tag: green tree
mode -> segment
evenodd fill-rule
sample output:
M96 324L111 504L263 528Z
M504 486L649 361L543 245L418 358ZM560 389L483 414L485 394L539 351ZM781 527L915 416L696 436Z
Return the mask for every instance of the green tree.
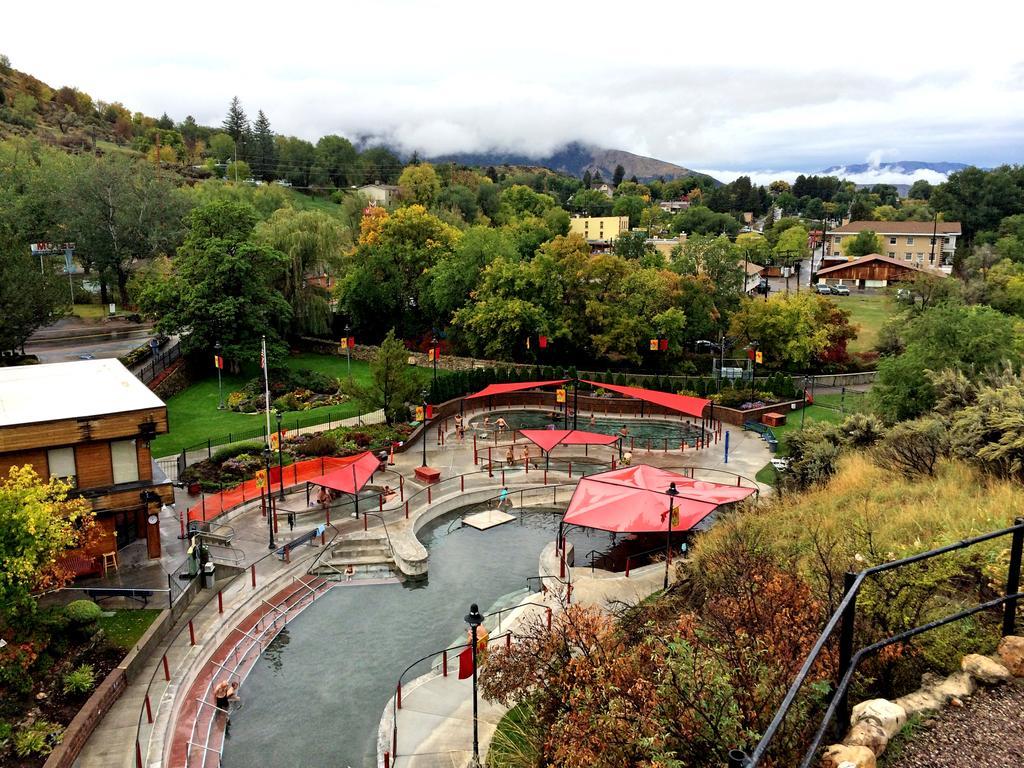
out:
M261 109L253 126L252 144L249 159L256 176L265 181L270 181L276 178L277 168L277 147L274 134L271 128L269 120Z
M858 258L872 254L878 254L882 252L883 246L880 238L872 230L861 230L854 238L844 238L841 247L843 253L850 258Z
M737 219L726 213L717 213L706 206L698 205L693 205L685 211L679 213L674 216L671 223L671 229L673 233L685 232L688 236L693 235L716 235L724 234L734 238L742 227Z
M233 96L228 112L222 124L223 129L234 141L238 145L244 145L244 140L249 131L249 122L238 96ZM244 152L239 152L240 156L244 158L245 156Z
M245 182L251 177L252 173L251 169L248 163L243 160L238 160L228 163L225 178L231 182Z
M623 166L620 164L615 167L613 175L612 186L617 187L623 182L625 175L625 171Z
M409 166L404 169L399 177L398 184L405 200L428 207L436 201L440 193L441 187L439 178L433 166L426 163L418 165Z
M620 216L629 216L630 227L635 227L639 225L641 216L647 205L646 201L641 197L637 195L621 195L614 199L612 210L613 215Z
M371 383L366 386L350 383L344 385L363 406L370 410L379 409L383 410L387 424L391 425L408 419L409 412L408 403L417 399L416 382L413 371L408 364L408 352L402 342L396 338L393 327L384 338L375 357L370 363Z
M378 182L395 184L402 169L402 164L398 156L385 147L378 146L367 149L360 154L358 163L362 176L361 182L365 184Z
M139 298L140 307L148 314L157 318L157 327L162 333L181 334L184 352L207 354L219 340L226 356L235 366L244 361L254 363L260 359L261 336L266 335L268 352L272 362L282 360L287 351L281 337L292 315L291 307L276 286L288 267L288 258L279 251L256 240L254 229L258 218L254 208L243 203L215 201L196 207L187 217L188 233L175 258L171 277L165 281L151 283L144 288Z
M39 265L23 243L13 243L0 250L0 317L4 318L0 324L0 350L17 350L23 348L25 342L36 329L60 319L67 303L66 281L51 269L40 273Z
M909 199L924 200L929 200L934 187L926 180L922 179L917 179L911 186L908 195Z
M658 255L654 245L647 243L647 233L640 231L631 231L620 234L613 243L613 252L623 259L649 263Z
M357 153L351 142L347 139L336 135L328 135L319 139L316 145L316 162L326 173L334 186L340 188L349 186L358 175L357 168Z
M612 201L602 192L584 187L573 195L570 199L569 204L574 212L589 216L598 217L610 215L612 208Z
M310 142L294 137L288 137L277 135L275 140L278 162L277 177L286 180L294 186L303 187L310 187L313 167L316 160L315 148Z
M0 580L0 609L7 619L15 612L34 609L33 593L52 588L58 588L70 580L69 573L57 566L57 561L68 549L80 546L88 541L94 526L92 506L86 499L79 497L69 498L70 485L56 479L43 482L29 464L22 467L12 466L0 485L0 560L3 576Z
M336 274L344 235L343 228L335 218L320 211L298 211L289 206L278 210L266 221L256 226L255 235L257 241L285 255L289 262L281 284L282 294L291 307L291 332L297 335L308 334L326 336L331 328L331 314L328 289L306 278L311 275L329 275Z
M515 245L506 232L482 226L474 226L465 231L452 252L444 256L429 270L428 303L434 317L442 325L447 323L453 314L468 302L483 269L495 259L515 261L517 257Z
M746 299L731 319L730 332L744 343L756 342L764 357L764 364L768 367L805 369L813 362L840 355L840 350L845 353L845 344L854 334L849 325L849 315L836 307L829 299L805 292L775 296L768 301Z
M217 161L221 163L226 163L234 159L236 146L235 141L228 133L215 133L210 138L208 146L208 153Z

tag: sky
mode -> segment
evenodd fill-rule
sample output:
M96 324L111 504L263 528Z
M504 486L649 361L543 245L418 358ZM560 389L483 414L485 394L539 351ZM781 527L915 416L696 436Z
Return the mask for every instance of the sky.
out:
M1014 2L859 2L851 6L804 2L661 3L657 2L414 2L382 0L373 3L279 2L216 3L181 0L171 5L116 2L100 5L52 0L46 3L8 3L0 23L0 49L17 67L54 86L73 85L104 101L120 101L132 110L219 125L232 96L237 95L251 117L262 108L275 131L316 141L320 135L374 136L421 155L502 149L542 156L572 140L626 150L717 174L723 181L747 171L763 182L837 165L898 160L951 161L987 166L1024 160L1024 51L1018 40L1024 5Z

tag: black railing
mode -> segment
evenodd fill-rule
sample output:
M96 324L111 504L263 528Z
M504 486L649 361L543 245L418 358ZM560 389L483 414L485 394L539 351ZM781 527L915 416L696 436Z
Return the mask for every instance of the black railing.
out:
M736 748L729 752L729 768L755 768L760 765L807 678L811 669L835 631L839 627L839 663L836 684L830 703L800 764L800 768L808 768L812 763L833 719L838 716L838 722L846 722L849 718L847 693L857 666L862 659L886 647L981 612L1003 606L1002 633L1005 637L1015 631L1017 603L1024 594L1019 592L1022 555L1024 548L1024 517L1018 517L1012 526L905 558L877 565L857 573L846 572L843 597L803 664L770 724L750 755ZM898 569L942 555L1006 536L1012 536L1009 565L1004 596L946 616L886 638L854 652L854 626L857 596L868 576Z
M165 350L159 351L151 357L150 361L142 366L135 374L143 383L147 384L154 380L156 377L181 357L180 344L176 342Z

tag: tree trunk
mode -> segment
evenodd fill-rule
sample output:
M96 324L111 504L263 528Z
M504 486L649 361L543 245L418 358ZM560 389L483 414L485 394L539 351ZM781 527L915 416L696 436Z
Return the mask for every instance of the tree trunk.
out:
M129 277L125 270L118 268L117 271L117 276L118 290L122 306L125 307L129 306L129 298L127 286Z
M103 306L107 306L109 302L109 298L106 277L102 275L100 277L100 285L101 303Z

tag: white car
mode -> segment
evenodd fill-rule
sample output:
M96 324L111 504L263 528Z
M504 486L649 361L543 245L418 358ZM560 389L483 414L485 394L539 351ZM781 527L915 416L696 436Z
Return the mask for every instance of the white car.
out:
M832 292L829 286L825 283L817 283L814 287L817 294L822 295L831 295Z
M773 457L770 461L776 470L781 472L787 470L791 461L787 458L781 457Z

